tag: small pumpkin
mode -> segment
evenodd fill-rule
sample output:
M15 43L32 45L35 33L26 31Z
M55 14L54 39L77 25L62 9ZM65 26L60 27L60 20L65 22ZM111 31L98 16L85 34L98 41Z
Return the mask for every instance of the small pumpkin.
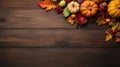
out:
M87 17L90 17L95 15L98 9L98 5L93 1L85 1L81 4L80 9L80 10L82 14L83 15Z
M106 0L85 0L88 1L93 1L97 3L99 3L103 1L108 1Z
M120 0L114 0L110 1L110 3L108 5L108 10L107 10L109 15L112 17L118 18L119 16L120 18Z
M89 1L93 1L97 3L100 3L106 1L108 0L86 0Z
M74 1L70 1L72 2L68 3L67 7L69 12L71 13L75 13L79 11L79 3Z
M93 1L97 3L100 3L101 0L85 0L88 1Z

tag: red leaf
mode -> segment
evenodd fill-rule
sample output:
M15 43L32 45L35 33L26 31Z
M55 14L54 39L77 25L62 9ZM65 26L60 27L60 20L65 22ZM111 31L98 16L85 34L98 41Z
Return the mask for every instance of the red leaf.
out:
M120 43L120 38L116 38L116 42L115 40L116 43Z

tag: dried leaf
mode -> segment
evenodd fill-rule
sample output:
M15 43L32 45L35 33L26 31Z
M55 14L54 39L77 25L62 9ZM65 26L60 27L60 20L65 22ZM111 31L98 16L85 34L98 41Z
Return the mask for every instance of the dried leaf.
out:
M120 43L120 38L116 38L116 42L115 40L116 43Z
M112 28L113 31L116 31L119 26L119 22L115 24Z
M67 17L70 15L70 11L69 13L67 6L65 9L64 7L63 14L66 18Z
M110 28L106 30L105 33L108 34L113 34L115 32Z
M104 24L102 25L106 24L105 19L101 17L100 17L95 21L99 24L97 25L101 25Z
M110 41L108 40L112 39L114 31L110 28L105 31L106 35L105 37L105 41Z
M119 23L117 30L120 30L120 25Z
M104 41L108 41L112 39L113 35L112 34L108 34L105 36L106 40Z
M40 7L46 9L46 11L51 10L56 8L56 7L55 3L51 2L51 0L43 0L45 1L40 1L38 4Z
M112 22L109 23L110 26L114 26L114 23Z
M75 20L75 18L74 20L71 16L67 18L67 20L70 24L74 24Z

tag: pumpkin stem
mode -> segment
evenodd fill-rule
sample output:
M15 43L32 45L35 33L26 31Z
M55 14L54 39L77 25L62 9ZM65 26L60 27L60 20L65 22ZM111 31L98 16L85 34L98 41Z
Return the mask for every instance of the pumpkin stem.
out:
M87 8L90 10L92 10L92 7Z
M107 6L107 3L105 2L103 2L103 6Z
M118 9L120 9L120 6L118 6Z
M72 3L72 7L75 7L74 3L73 5Z

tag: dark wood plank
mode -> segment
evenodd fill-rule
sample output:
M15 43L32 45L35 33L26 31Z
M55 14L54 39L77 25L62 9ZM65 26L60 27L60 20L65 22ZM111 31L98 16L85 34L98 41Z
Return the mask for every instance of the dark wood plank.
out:
M4 46L21 46L36 47L55 47L66 46L70 47L68 46L75 47L102 47L106 46L110 44L114 44L114 42L110 41L109 42L105 42L104 37L105 37L104 30L95 30L83 29L85 30L81 29L0 29L0 39L1 47ZM3 44L5 45L2 45Z
M39 8L37 4L40 0L0 0L0 8L16 8L14 9L22 8L27 9L34 8L38 9Z
M0 28L76 28L76 24L74 25L69 24L63 16L62 14L56 14L56 12L54 11L46 12L45 10L39 9L4 9L0 10L0 21L1 19L0 24ZM97 29L106 28L106 26L100 27L94 22L87 22L89 23L85 26L83 27L86 28L92 28Z
M6 21L1 22L0 24L0 28L75 28L75 27L71 25L66 22L62 15L58 15L54 12L53 11L49 12L43 11L45 10L37 9L17 9L13 10L15 9L10 10L4 9L5 10L0 10L0 18L4 19Z
M17 48L2 48L4 49L0 49L0 67L118 67L120 66L119 61L120 63L120 49L118 48L55 48L53 49L49 48L45 49L44 47L44 49L34 48L19 48L21 49Z

